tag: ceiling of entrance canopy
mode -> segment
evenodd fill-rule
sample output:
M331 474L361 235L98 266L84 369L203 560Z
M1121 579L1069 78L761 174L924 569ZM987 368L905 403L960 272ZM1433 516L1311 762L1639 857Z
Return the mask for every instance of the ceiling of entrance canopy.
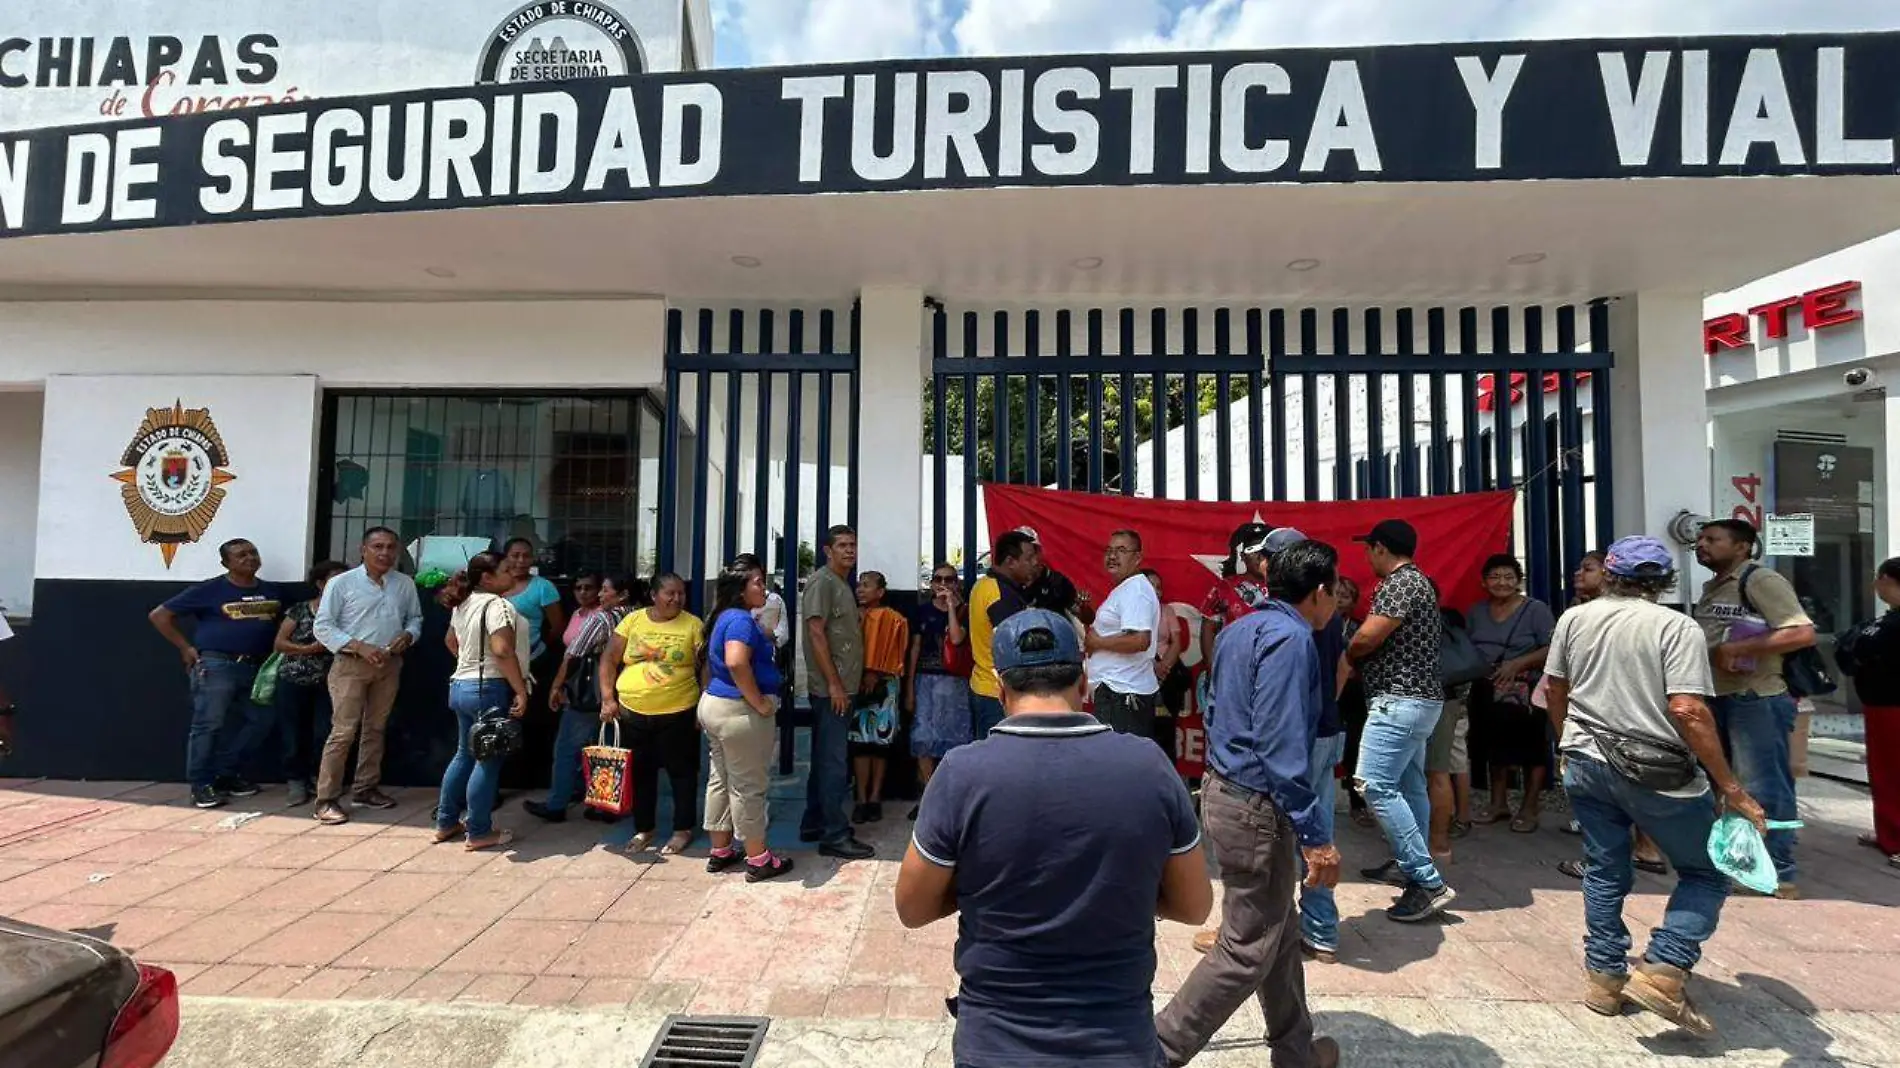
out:
M916 285L945 300L1130 297L1182 300L1462 300L1582 297L1645 290L1715 292L1900 226L1900 179L1889 177L1604 180L1429 184L1023 189L688 199L640 203L488 208L217 224L158 230L31 237L0 241L0 298L254 294L427 299L635 295L744 300L836 299L871 284Z

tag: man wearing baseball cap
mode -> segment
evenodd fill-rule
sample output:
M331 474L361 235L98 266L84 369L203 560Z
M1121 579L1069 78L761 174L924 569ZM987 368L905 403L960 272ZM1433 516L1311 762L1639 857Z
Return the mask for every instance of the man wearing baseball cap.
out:
M1714 691L1703 632L1692 619L1655 603L1674 584L1676 567L1672 551L1653 538L1634 536L1614 542L1605 556L1605 595L1567 611L1556 624L1546 665L1548 713L1560 732L1564 787L1581 830L1588 863L1584 873L1586 1007L1603 1015L1618 1016L1628 1000L1698 1035L1712 1034L1714 1025L1691 1004L1684 987L1706 941L1715 932L1729 882L1710 860L1707 845L1718 810L1736 812L1764 831L1763 808L1744 790L1726 759L1707 699ZM1655 840L1676 872L1677 882L1641 961L1632 974L1626 961L1631 944L1622 906L1633 885L1631 829L1638 824Z
M1428 852L1429 801L1423 763L1429 741L1443 708L1444 688L1439 668L1443 626L1436 586L1413 562L1418 542L1416 531L1403 520L1386 519L1355 540L1365 544L1371 569L1380 580L1366 617L1347 649L1364 682L1369 707L1354 776L1392 849L1394 858L1362 874L1404 888L1402 896L1385 914L1396 922L1419 922L1441 912L1456 897Z
M912 843L901 866L895 897L899 920L912 929L958 914L955 1063L970 1068L1018 1068L1023 1065L1155 1065L1162 1057L1153 1017L1154 919L1200 924L1211 911L1212 895L1192 804L1169 759L1146 737L1118 734L1083 711L1083 649L1069 620L1045 609L1027 609L996 626L992 653L1007 716L985 739L946 754L926 788Z

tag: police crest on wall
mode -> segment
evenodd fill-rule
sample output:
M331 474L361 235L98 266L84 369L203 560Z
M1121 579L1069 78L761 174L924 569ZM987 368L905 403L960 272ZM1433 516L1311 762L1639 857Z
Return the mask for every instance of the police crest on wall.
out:
M123 502L141 541L158 547L169 569L179 546L199 541L210 527L225 495L224 485L237 477L228 471L229 455L208 408L186 409L179 399L171 408L150 408L120 460L123 469L110 476L120 483Z

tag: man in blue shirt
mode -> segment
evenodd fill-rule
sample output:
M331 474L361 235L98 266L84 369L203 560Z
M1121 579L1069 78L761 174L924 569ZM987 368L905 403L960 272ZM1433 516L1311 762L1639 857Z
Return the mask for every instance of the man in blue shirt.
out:
M1048 610L1027 608L997 626L992 647L1007 717L984 739L946 754L928 784L895 892L899 920L912 929L958 914L955 1062L961 1068L1065 1068L1076 1065L1152 1068L1161 1058L1152 1014L1155 917L1196 924L1207 917L1213 898L1191 802L1169 759L1146 737L1117 733L1084 712L1083 654L1072 623Z
M284 600L278 585L258 579L262 558L255 545L244 539L232 539L218 548L225 574L190 587L153 610L148 616L155 629L177 648L189 674L193 711L186 752L186 775L196 807L213 808L227 804L231 797L250 797L260 791L239 772L271 729L272 710L249 701L258 669L272 651ZM193 621L189 638L177 628L181 618ZM236 725L227 722L235 712L240 718Z
M1206 720L1207 770L1202 792L1202 818L1224 885L1222 921L1217 940L1155 1022L1167 1065L1186 1065L1250 996L1259 998L1275 1068L1331 1068L1339 1062L1339 1046L1331 1038L1315 1038L1305 996L1300 934L1294 902L1302 859L1308 886L1329 888L1338 882L1340 856L1332 842L1329 816L1334 796L1313 781L1313 750L1322 712L1322 669L1314 635L1335 613L1336 550L1319 542L1303 541L1276 555L1267 575L1272 601L1222 629L1215 647L1216 712Z
M396 532L381 526L367 530L361 546L361 566L336 577L325 586L313 624L315 638L336 656L327 682L333 706L332 728L323 750L316 793L315 819L326 824L341 824L349 819L340 804L345 767L353 742L358 748L353 800L356 805L383 810L397 804L379 789L386 726L397 696L404 653L420 638L423 619L415 580L395 570L400 548Z

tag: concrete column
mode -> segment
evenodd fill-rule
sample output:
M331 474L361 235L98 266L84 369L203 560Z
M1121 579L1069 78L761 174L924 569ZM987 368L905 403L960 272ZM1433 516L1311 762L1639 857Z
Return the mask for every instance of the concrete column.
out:
M860 294L860 337L859 518L860 570L880 570L896 590L916 590L919 584L924 486L919 474L923 427L923 392L929 372L922 290L912 287L866 287Z
M1668 522L1681 510L1709 516L1712 503L1706 380L1701 351L1702 297L1698 294L1648 292L1616 298L1610 309L1610 343L1616 361L1612 379L1612 449L1616 536L1643 533L1668 541ZM1689 602L1704 576L1693 564L1693 554L1684 549L1679 558L1687 582L1679 583L1674 602Z
M1882 404L1883 420L1882 444L1875 451L1874 537L1878 562L1900 555L1900 494L1895 493L1895 479L1900 476L1900 388L1890 387Z

